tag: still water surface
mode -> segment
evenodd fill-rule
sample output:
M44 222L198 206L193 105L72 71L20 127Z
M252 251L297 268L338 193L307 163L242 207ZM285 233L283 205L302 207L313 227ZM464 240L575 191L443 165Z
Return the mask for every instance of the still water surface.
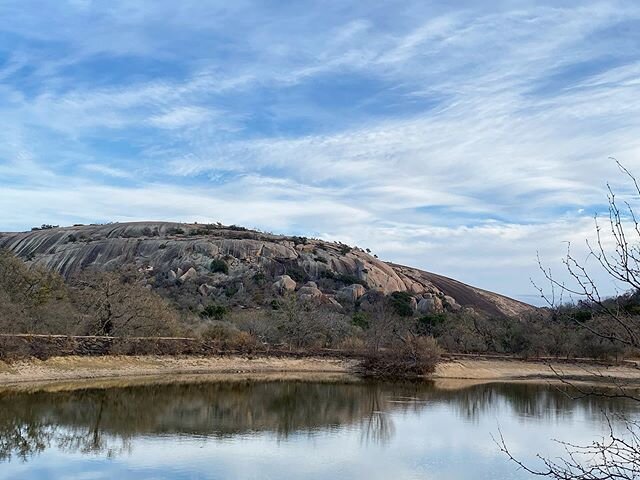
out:
M606 431L604 412L636 415L636 406L627 402L593 398L573 401L557 389L547 385L502 384L440 387L433 384L353 383L245 380L221 383L202 381L187 383L32 393L0 392L0 479L119 479L359 479L432 479L445 480L518 479L531 478L505 459L491 438L500 428L514 453L525 460L540 452L551 456L561 451L551 438L583 443Z

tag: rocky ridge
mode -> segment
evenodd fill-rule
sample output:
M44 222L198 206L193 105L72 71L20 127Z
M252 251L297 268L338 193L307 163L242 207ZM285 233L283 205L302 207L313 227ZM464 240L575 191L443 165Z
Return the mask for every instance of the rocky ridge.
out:
M85 269L116 270L125 267L133 267L143 274L150 286L197 292L200 304L216 298L232 299L236 297L246 300L246 291L261 289L276 297L293 291L301 299L321 302L339 309L345 305L366 300L366 296L378 291L386 295L396 292L408 292L412 309L421 314L456 311L466 308L488 315L518 316L534 310L531 306L504 296L469 286L455 280L413 268L382 261L364 250L343 244L308 238L277 235L232 226L172 223L166 222L137 222L50 228L20 233L0 233L0 248L8 249L27 262L54 270L67 278Z

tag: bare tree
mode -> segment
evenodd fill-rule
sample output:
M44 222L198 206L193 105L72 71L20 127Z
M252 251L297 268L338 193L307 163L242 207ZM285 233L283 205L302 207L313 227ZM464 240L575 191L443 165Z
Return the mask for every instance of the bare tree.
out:
M8 251L0 251L0 329L5 333L48 333L65 334L72 333L76 325L75 313L69 300L67 289L61 277L55 273L35 266L29 267L21 260Z
M568 284L558 280L538 261L549 285L548 291L537 287L542 297L546 300L555 316L561 316L563 312L561 306L563 299L568 296L579 300L580 307L589 309L592 315L585 319L580 316L571 316L573 321L596 337L635 351L640 347L640 311L636 308L629 308L640 291L640 224L630 200L619 201L611 186L607 184L608 192L608 218L604 223L595 217L596 242L587 242L588 256L625 290L631 292L613 299L605 297L598 286L594 276L584 262L578 260L569 247L563 262L572 282ZM539 456L542 463L539 468L527 465L512 455L502 434L497 442L500 448L511 460L531 474L562 480L627 480L640 478L640 422L622 417L607 418L609 427L607 436L588 445L561 444L565 447L565 455L556 461ZM567 385L571 387L577 396L603 396L613 398L624 398L640 403L636 388L625 383L615 382L615 388L606 392L584 387L562 380ZM633 196L640 199L640 186L634 175L616 160L617 165L633 186ZM592 372L596 375L604 377L600 372Z
M319 342L321 335L319 331L322 322L317 309L308 301L304 301L300 299L293 293L285 296L278 304L278 308L276 315L278 322L278 327L283 339L288 345L290 349L307 347Z
M138 283L135 279L123 274L110 272L90 272L82 274L73 281L73 294L74 300L85 319L85 333L93 335L116 336L169 336L176 333L178 322L177 315L174 310L165 300Z

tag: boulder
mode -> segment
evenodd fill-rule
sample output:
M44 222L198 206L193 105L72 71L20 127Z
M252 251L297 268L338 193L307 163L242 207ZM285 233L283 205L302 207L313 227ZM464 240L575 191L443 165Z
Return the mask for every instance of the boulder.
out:
M298 293L300 300L313 300L321 298L323 295L314 282L309 282L299 289Z
M446 295L445 295L443 301L444 299L444 306L449 310L455 312L460 311L462 308L453 297Z
M334 298L330 296L322 294L324 295L321 298L321 304L326 305L331 308L338 312L343 312L344 310L343 306Z
M366 292L365 287L359 284L353 284L348 286L341 289L338 293L338 298L341 300L350 302L354 303L363 296Z
M212 286L208 284L202 284L198 289L199 293L204 296L209 296L210 293L216 289Z
M279 277L277 281L273 283L273 287L278 293L283 294L290 291L294 291L296 287L296 282L287 275L283 275Z
M443 305L441 300L437 297L433 295L429 295L417 302L417 308L418 312L422 314L426 314L441 313L443 310Z
M415 313L417 310L417 301L415 297L411 297L410 300L410 307L413 313Z
M197 272L194 267L190 267L183 275L179 277L179 281L183 283L196 277L197 277Z

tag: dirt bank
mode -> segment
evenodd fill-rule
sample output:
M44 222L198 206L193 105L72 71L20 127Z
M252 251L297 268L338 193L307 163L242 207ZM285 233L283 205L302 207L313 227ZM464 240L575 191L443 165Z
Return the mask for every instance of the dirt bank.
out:
M261 357L251 358L240 356L208 357L126 356L80 357L56 357L43 361L33 359L18 361L10 364L0 362L0 386L31 386L82 380L102 381L126 378L130 379L148 377L174 381L181 378L191 378L195 375L207 375L216 379L241 377L248 374L268 375L272 378L348 378L354 364L354 360L325 358L287 358ZM574 381L614 384L619 381L640 386L640 370L631 365L611 366L564 363L546 363L512 360L477 359L447 360L438 366L433 378L438 385L453 387L459 379L462 383L476 383L514 381L558 381L558 376Z
M9 364L0 362L0 385L10 385L86 379L102 379L132 377L189 375L200 374L218 374L230 376L248 373L291 373L306 374L321 373L346 374L350 369L352 364L348 360L321 358L282 358L270 357L252 358L237 356L211 357L126 356L81 357L75 356L54 357L44 361L33 359L17 361Z

